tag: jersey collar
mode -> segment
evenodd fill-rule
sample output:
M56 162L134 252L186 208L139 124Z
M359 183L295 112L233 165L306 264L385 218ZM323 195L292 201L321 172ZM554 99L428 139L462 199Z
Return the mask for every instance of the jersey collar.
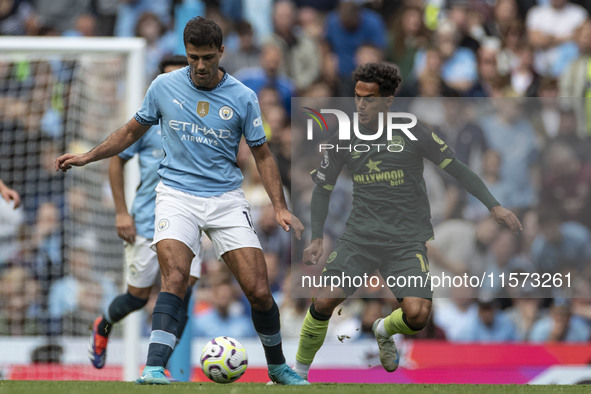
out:
M219 67L220 70L224 73L219 83L214 87L213 88L199 87L195 84L191 77L191 69L189 66L187 69L187 76L191 85L196 89L204 91L211 91L217 89L222 86L225 81L227 80L228 74L224 68L223 67Z

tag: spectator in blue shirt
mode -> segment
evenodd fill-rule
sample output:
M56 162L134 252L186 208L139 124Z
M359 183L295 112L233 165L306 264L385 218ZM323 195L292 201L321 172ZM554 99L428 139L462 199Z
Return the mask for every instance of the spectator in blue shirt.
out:
M380 15L373 11L360 7L365 1L355 0L341 0L338 9L328 14L325 25L326 39L332 52L338 57L338 73L341 78L349 78L355 67L355 53L359 47L365 44L371 44L383 50L386 50L386 27Z
M515 341L516 337L516 330L510 318L505 313L498 309L495 299L478 299L478 314L474 316L472 320L468 322L464 333L461 337L461 341L486 343L495 342L508 342Z
M589 327L584 320L577 316L572 316L570 302L566 299L557 298L554 302L550 309L550 314L540 320L533 326L530 337L532 342L588 342L590 335L590 331Z

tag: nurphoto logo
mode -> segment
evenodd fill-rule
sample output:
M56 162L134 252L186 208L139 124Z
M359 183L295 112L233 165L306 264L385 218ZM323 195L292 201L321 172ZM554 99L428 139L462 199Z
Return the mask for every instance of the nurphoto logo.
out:
M407 136L410 140L414 141L418 140L410 130L417 124L417 120L416 116L410 113L402 112L387 112L384 117L381 111L378 115L378 123L377 130L372 134L365 134L360 131L359 126L359 112L353 112L353 125L348 115L343 111L336 109L322 109L318 112L308 107L303 107L305 113L311 118L307 120L307 140L314 140L314 128L320 129L320 133L328 130L328 124L325 118L322 114L331 114L337 117L338 125L338 141L350 141L352 137L351 130L358 139L364 141L376 141L382 136L385 130L387 139L390 143L389 145L383 144L357 144L349 145L319 144L319 151L334 149L339 150L345 150L357 152L366 152L370 150L372 146L377 147L378 151L384 146L389 152L400 152L404 149L404 145L396 135L393 136L393 130L399 130ZM384 128L384 118L386 118L386 125ZM409 120L406 122L399 122L402 120Z

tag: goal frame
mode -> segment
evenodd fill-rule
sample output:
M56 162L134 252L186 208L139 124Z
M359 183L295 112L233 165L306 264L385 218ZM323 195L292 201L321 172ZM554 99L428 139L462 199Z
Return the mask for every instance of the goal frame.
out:
M119 54L125 57L125 77L126 85L124 103L124 112L130 119L141 105L145 91L146 80L145 71L146 44L144 39L138 38L90 37L39 37L1 36L0 41L0 61L5 57L16 58L20 55L28 57L45 56L50 57L57 54L72 55L97 54ZM124 345L123 380L131 381L136 378L140 365L139 357L140 351L140 316L139 312L134 312L124 320L123 341ZM126 198L129 208L135 194L135 187L139 181L139 172L137 160L126 165Z

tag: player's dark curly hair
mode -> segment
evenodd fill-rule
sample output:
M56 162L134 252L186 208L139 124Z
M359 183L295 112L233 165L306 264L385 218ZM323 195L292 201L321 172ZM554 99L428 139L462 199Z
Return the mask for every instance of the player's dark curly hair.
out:
M365 82L373 82L378 83L380 95L383 97L393 96L401 81L401 77L397 68L397 67L392 64L383 62L384 63L368 63L358 66L353 73L353 79L355 83L360 81Z
M186 56L180 55L173 55L165 57L160 61L158 68L160 73L164 73L166 67L171 66L187 66L188 62Z
M220 26L215 22L213 20L204 18L199 16L192 19L186 24L183 35L184 45L191 44L196 47L205 46L221 49L223 38L223 34Z

